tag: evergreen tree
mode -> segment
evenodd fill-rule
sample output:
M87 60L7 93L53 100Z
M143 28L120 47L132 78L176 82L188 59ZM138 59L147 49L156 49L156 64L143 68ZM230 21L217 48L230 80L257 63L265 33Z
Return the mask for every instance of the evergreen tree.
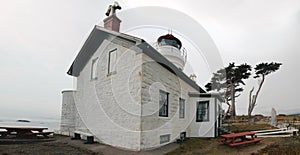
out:
M238 66L235 65L235 63L230 63L228 66L219 70L215 73L213 73L213 76L208 84L205 85L207 91L215 90L217 91L221 94L224 99L226 104L228 105L228 109L225 115L226 116L230 116L235 119L236 113L235 102L235 98L238 97L243 90L242 85L245 85L244 80L249 78L251 74L251 66L245 63Z
M258 88L255 94L253 96L252 94L254 90L254 86L250 91L249 96L249 98L248 115L249 121L254 108L256 105L257 98L260 91L267 75L269 75L271 73L275 72L279 69L282 64L280 63L272 62L270 63L261 63L257 65L256 66L254 69L255 70L255 74L254 78L258 79L259 85L258 83Z

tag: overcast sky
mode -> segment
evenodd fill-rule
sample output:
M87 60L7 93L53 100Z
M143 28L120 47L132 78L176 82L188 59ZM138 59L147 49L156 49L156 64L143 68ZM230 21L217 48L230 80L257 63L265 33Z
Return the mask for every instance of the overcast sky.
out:
M0 117L28 117L35 116L60 117L61 99L61 90L73 88L73 78L67 75L66 72L95 24L102 26L107 8L113 1L107 0L13 0L7 1L1 0L0 11L0 78ZM252 65L262 62L269 62L274 61L284 63L279 71L268 76L258 99L254 112L269 115L272 107L276 109L278 113L287 113L300 112L300 108L297 97L299 88L298 80L300 75L298 71L300 38L300 0L223 0L163 0L118 0L122 8L120 12L144 6L158 6L171 8L179 11L194 19L205 29L216 44L224 64L231 62L242 63L246 62ZM249 78L245 91L237 100L237 114L246 114L248 103L248 93L250 88L258 85L255 80ZM198 75L198 81L201 86L209 81L209 75ZM131 34L137 34L151 43L156 40L147 40L149 33L143 37L142 30ZM197 64L191 63L192 67L197 70ZM162 34L155 34L156 37ZM192 47L187 47L192 51Z

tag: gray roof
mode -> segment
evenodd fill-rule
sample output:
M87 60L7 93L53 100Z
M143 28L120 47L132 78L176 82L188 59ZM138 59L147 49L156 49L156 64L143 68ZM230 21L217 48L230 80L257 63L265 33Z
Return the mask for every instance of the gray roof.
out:
M205 93L205 91L192 80L172 63L163 56L155 49L150 45L142 39L136 37L121 33L113 31L108 30L102 27L96 25L94 28L78 54L72 64L67 73L72 76L78 77L81 71L89 60L93 55L105 39L112 40L115 38L119 38L133 43L139 48L143 50L141 51L150 57L162 66L180 78L192 87L197 90L201 93Z
M224 102L224 98L218 93L189 93L189 97L198 97L205 98L209 98L213 97L218 99L219 101Z

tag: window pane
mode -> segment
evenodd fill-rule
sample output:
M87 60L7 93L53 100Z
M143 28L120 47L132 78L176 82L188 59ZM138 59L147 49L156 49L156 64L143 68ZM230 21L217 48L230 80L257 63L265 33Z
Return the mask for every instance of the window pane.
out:
M169 134L167 135L161 135L160 138L160 144L162 144L170 141L170 135Z
M168 93L163 91L160 91L159 102L159 116L167 117L168 115Z
M108 69L108 73L111 73L115 71L115 66L116 68L115 64L116 66L117 57L117 53L116 55L117 51L116 49L114 50L109 52L109 62Z
M197 108L196 121L198 122L205 121L209 121L209 101L202 101L197 103Z
M181 98L179 100L179 118L184 118L184 113L185 115L184 111L185 113L185 100Z
M98 58L92 60L91 74L91 79L96 79L97 77L97 66Z

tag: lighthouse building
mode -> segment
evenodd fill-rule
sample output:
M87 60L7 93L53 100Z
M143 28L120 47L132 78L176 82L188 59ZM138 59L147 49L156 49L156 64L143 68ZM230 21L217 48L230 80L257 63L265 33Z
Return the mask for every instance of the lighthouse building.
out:
M218 129L220 125L221 99L218 94L211 94L207 93L183 72L184 66L186 62L188 53L185 51L180 40L171 34L163 35L157 39L157 46L152 46L143 39L119 32L121 20L116 15L113 5L107 17L104 21L104 27L96 25L80 50L68 71L67 74L76 78L76 90L62 90L62 99L61 132L63 134L72 136L76 133L87 133L81 134L82 138L86 138L86 135L92 136L98 142L120 148L137 151L156 148L176 141L185 137L214 137L218 136Z

